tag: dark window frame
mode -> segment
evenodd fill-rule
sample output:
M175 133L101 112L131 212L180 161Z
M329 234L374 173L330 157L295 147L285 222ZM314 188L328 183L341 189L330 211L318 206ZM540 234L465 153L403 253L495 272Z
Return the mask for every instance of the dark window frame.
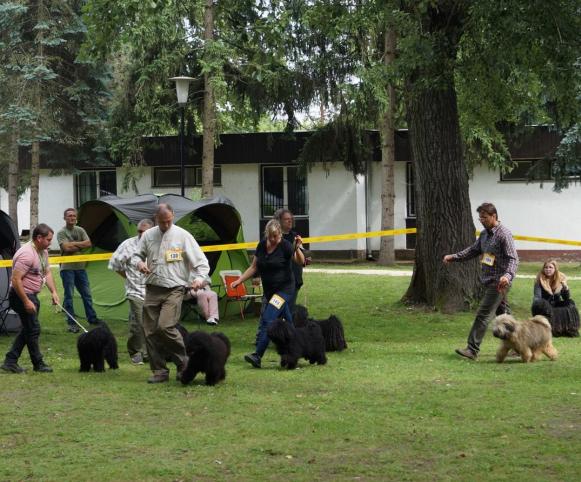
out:
M151 188L173 188L181 186L180 179L180 166L157 166L153 168L151 182ZM194 187L201 187L202 183L202 166L184 166L185 181L184 186L189 188ZM222 165L214 165L214 187L222 187ZM176 182L160 183L159 180L159 173L163 171L176 174Z
M282 208L290 209L296 219L307 219L309 215L308 177L300 174L299 167L295 164L262 164L260 167L260 209L261 219L270 219L276 210ZM265 169L282 169L282 197L279 197L280 201L269 204L266 202L267 192L265 189ZM289 200L289 177L295 177L295 199ZM289 169L295 169L294 175L289 176ZM296 208L300 205L300 209Z
M75 202L77 208L86 202L97 199L107 195L117 195L117 173L115 169L98 169L96 170L83 170L78 173L74 174ZM104 177L112 174L109 180L112 184L107 186L107 190L103 190L104 181ZM89 177L89 182L83 181L83 177ZM90 192L88 196L83 192L88 189Z
M412 162L406 162L406 218L416 218L417 216L415 198L415 180Z
M533 182L550 181L554 180L552 173L552 168L553 160L545 158L541 159L513 159L513 162L518 165L510 172L500 172L500 182L504 183L509 182ZM531 179L528 175L528 172L533 168L541 170L541 176L537 175Z

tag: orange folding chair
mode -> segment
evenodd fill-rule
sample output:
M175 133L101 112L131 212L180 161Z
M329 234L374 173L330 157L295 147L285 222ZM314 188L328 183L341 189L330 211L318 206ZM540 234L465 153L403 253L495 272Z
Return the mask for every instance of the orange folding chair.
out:
M244 312L249 304L262 297L262 294L258 293L248 293L245 284L242 283L232 290L231 285L232 283L241 277L241 272L238 270L225 270L220 272L220 276L223 282L226 294L226 299L224 311L224 316L226 313L228 304L233 301L237 301L239 304L241 318L244 319Z

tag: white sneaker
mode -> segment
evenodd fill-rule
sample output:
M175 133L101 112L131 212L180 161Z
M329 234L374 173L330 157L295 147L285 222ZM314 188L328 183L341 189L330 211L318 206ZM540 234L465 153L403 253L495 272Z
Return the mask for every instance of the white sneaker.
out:
M213 318L210 318L206 320L206 323L209 325L218 325L218 320L217 320Z
M144 364L143 357L141 353L138 353L131 357L131 362L135 365L142 365Z

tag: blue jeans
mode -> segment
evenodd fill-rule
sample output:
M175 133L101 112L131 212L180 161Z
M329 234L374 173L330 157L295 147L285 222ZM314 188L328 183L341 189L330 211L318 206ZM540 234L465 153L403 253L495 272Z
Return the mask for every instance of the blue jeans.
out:
M82 299L86 316L89 323L97 323L97 316L92 305L92 299L89 282L86 270L61 270L60 274L62 281L64 292L63 308L72 315L76 317L73 304L73 291L75 286ZM68 325L75 325L74 321L65 314Z
M259 357L263 356L268 346L269 342L267 331L268 328L273 321L278 318L283 318L292 323L292 315L290 310L289 301L293 298L293 293L287 293L280 292L275 293L286 301L279 309L269 303L269 299L263 298L263 303L257 338L256 351Z

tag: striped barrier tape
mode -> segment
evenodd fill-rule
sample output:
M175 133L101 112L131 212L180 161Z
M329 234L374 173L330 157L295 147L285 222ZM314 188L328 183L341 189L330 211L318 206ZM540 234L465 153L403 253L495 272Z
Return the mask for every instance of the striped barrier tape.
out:
M303 243L315 243L341 241L386 236L393 236L407 234L414 234L417 232L416 228L410 228L406 229L399 229L358 233L353 233L334 235L307 237L303 238ZM105 261L111 259L112 253L100 253L98 254L93 254L69 256L53 256L49 258L50 264L54 264L80 262ZM202 251L207 252L226 251L231 250L254 249L259 241L250 242L207 246L201 247ZM513 235L513 239L523 241L577 246L581 246L581 241L566 240L551 238ZM0 267L12 267L12 260L0 260ZM478 236L480 232L477 230L476 235Z

